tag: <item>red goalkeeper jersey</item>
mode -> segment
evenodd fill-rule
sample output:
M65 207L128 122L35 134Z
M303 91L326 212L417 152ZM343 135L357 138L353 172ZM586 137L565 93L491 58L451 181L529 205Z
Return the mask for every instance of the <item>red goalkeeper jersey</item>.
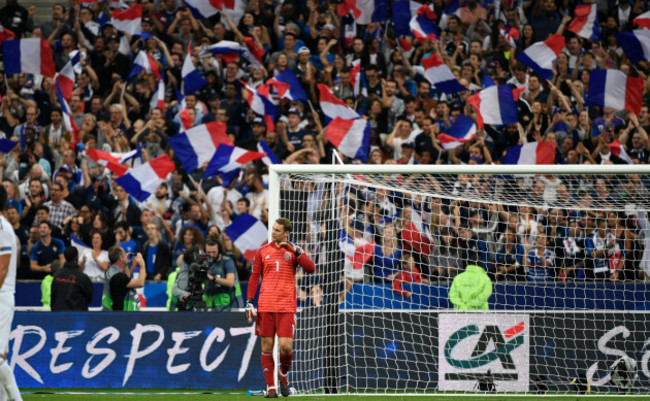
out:
M254 298L260 277L262 281L257 309L261 312L288 312L295 313L297 304L296 295L295 272L299 264L306 273L313 273L315 269L314 264L304 253L298 258L292 253L271 243L258 249L252 264L252 271L248 287L248 298Z

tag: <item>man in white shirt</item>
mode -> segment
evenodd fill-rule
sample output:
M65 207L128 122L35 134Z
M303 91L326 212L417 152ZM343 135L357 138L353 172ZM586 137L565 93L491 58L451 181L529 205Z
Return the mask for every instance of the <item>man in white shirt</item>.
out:
M14 299L19 243L17 238L11 225L5 218L3 214L7 199L7 194L5 188L0 186L0 383L5 387L9 400L22 400L13 372L7 362L7 358L9 339L14 312Z

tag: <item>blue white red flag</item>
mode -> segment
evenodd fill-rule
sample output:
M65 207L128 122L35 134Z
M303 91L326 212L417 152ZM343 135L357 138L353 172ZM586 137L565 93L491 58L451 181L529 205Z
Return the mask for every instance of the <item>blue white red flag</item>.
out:
M0 153L8 153L12 151L18 144L18 142L3 138L0 138Z
M424 75L430 83L442 92L450 94L465 91L468 89L461 84L454 76L448 66L441 60L437 54L433 53L432 55L421 60L424 68Z
M13 32L6 28L1 25L0 26L0 43L3 43L1 42L8 39L12 39L16 38L16 36Z
M29 39L6 40L2 42L2 47L4 58L4 74L9 75L21 73L41 75L48 77L55 77L56 69L50 44L47 40L38 38L27 38Z
M431 255L435 243L425 220L416 208L412 208L411 213L411 220L404 228L402 232L402 240L412 249L424 255Z
M245 259L250 261L253 260L258 249L268 241L268 232L265 224L253 216L247 213L243 213L236 218L229 226L225 228L224 233L232 240L234 245L241 251Z
M182 68L181 73L183 84L183 95L189 95L194 93L202 88L207 85L207 82L201 75L195 67L190 52L189 45L188 48L188 52L185 58Z
M379 22L386 21L388 17L388 8L386 0L346 0L337 6L337 14L341 16L347 15L351 12L355 18L355 22L360 25L367 25L373 22Z
M300 83L293 72L289 69L287 69L274 77L266 81L266 85L273 85L280 98L285 98L291 100L297 100L308 101L308 97Z
M363 265L367 263L372 257L374 253L375 243L366 241L357 241L357 244L342 228L339 232L339 246L341 250L352 263L353 269L357 270L363 268Z
M650 29L639 29L641 30L625 31L615 34L618 43L621 47L628 58L635 64L642 61L650 61Z
M200 125L173 136L168 140L178 159L183 166L187 173L191 173L213 158L220 144L225 144L232 145L233 143L226 134L226 126L220 122L212 122Z
M139 36L142 32L142 5L137 4L123 11L113 11L112 15L111 24L119 31L125 32L132 36Z
M260 140L258 143L257 148L260 153L265 153L266 155L262 159L265 165L269 166L273 164L280 164L282 163L272 150L264 140Z
M240 56L249 62L252 66L257 67L261 66L260 62L251 54L247 47L236 42L223 40L213 45L204 47L204 50L207 51L216 56L221 57L227 62L231 62L235 60L237 56Z
M268 90L265 94L252 88L245 82L240 80L245 89L248 93L248 103L251 110L265 119L266 127L269 132L275 130L274 120L281 114L278 108L272 103L268 97Z
M66 131L72 133L72 139L70 142L70 148L73 149L79 141L78 135L79 129L76 125L73 119L71 110L67 102L64 98L60 87L57 81L56 84L57 98L61 106L62 111L62 115L63 125Z
M160 108L164 113L165 109L165 86L164 79L159 79L157 87L156 92L154 92L151 98L150 103L150 110L153 110L155 108Z
M343 119L352 120L362 118L359 114L335 96L327 85L323 84L317 84L320 95L320 105L328 123L332 120L338 117Z
M522 165L527 164L554 164L555 158L555 145L550 142L532 142L522 145L512 146L508 148L501 164L518 164Z
M438 34L438 28L436 22L437 16L429 6L423 5L417 11L409 23L409 26L413 34L418 40L421 43L428 39L433 41L437 40Z
M535 43L526 49L516 59L536 72L542 79L551 79L553 76L553 66L558 55L565 46L564 36L555 33L552 37L542 42Z
M646 28L650 29L650 11L646 11L646 12L640 15L633 19L633 23L639 27L642 28Z
M472 119L462 114L460 114L452 125L448 130L447 133L440 133L437 137L444 149L453 149L464 144L466 142L472 140L476 132L476 125Z
M599 31L597 7L596 3L589 5L578 5L575 9L575 15L574 17L567 27L567 30L571 31L584 38L594 40L599 40Z
M497 85L485 89L470 97L467 102L475 108L477 115L477 123L478 129L483 129L485 124L500 125L504 125L517 123L517 110L512 89L510 85Z
M152 195L161 183L165 181L170 173L174 171L175 167L174 163L168 155L164 154L148 162L130 170L122 176L115 179L116 183L123 187L125 191L139 201L142 202Z
M160 72L156 63L146 52L141 50L138 53L134 61L134 63L128 76L127 80L137 75L143 71L148 74L153 74L159 81L161 78Z
M589 82L589 95L587 100L587 104L592 106L609 107L615 110L625 110L639 114L643 103L643 95L644 79L629 77L619 70L608 69L606 70L598 69L591 71Z
M127 173L129 168L122 164L141 154L141 146L136 149L125 153L107 152L96 149L86 149L86 155L99 164L105 166L119 177L120 177Z
M215 175L218 173L227 173L239 169L244 165L252 161L263 158L267 154L259 152L250 151L246 149L234 146L223 144L221 144L210 162L207 167L204 174L204 178Z
M411 35L412 33L410 30L409 25L412 18L417 15L417 11L422 5L422 3L406 0L401 0L399 1L394 1L392 4L393 18L395 33L397 37L402 36Z
M369 152L370 136L370 125L365 119L347 120L338 117L331 121L325 130L324 135L337 149L346 156L354 159L358 159L366 164Z
M608 146L610 150L611 153L617 156L628 163L629 164L633 164L633 162L631 158L627 152L626 151L623 145L622 146L617 138L616 140L612 141Z
M56 80L61 88L62 93L65 99L69 100L72 94L76 80L76 74L81 73L81 55L79 51L75 50L70 53L70 59L57 75Z
M205 19L213 16L220 12L222 6L221 1L209 0L182 0L188 8L197 19Z

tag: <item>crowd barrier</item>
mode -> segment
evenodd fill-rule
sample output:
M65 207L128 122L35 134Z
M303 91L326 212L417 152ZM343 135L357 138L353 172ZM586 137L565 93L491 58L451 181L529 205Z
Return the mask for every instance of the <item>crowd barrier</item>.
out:
M533 309L537 310L564 309L648 310L650 310L650 282L626 282L613 284L577 283L550 283L531 284L502 284L498 283L493 286L493 294L489 301L491 309ZM421 309L438 308L447 309L451 307L448 300L449 284L434 285L405 283L404 288L413 292L412 299L406 299L393 291L389 285L355 284L353 289L347 296L343 308L348 309L384 308L393 309ZM17 282L16 297L16 307L32 307L41 306L40 282ZM144 291L148 307L165 307L167 302L166 283L146 283ZM94 283L94 298L91 306L99 307L103 285L99 283ZM242 283L243 294L247 293L247 283Z

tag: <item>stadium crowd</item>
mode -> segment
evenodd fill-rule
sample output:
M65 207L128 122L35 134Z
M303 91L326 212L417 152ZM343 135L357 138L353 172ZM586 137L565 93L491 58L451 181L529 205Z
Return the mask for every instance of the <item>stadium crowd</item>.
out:
M168 141L191 127L216 121L223 123L233 145L256 152L261 139L282 163L332 163L333 153L345 163L362 163L335 148L323 131L328 122L321 103L322 83L370 124L370 139L365 152L368 164L471 164L500 163L509 146L538 142L554 143L555 164L647 163L650 155L650 62L631 62L617 41L616 33L634 30L633 20L650 9L649 1L597 0L599 39L587 39L567 29L578 2L546 0L506 2L467 0L452 14L445 0L428 1L439 29L436 40L397 36L391 10L395 2L387 2L388 20L357 24L353 12L340 12L343 5L333 1L225 1L222 12L203 19L179 0L110 1L54 3L49 22L34 23L35 7L9 0L0 11L0 24L19 38L41 38L49 40L57 72L61 72L74 54L81 55L68 110L79 131L70 133L64 122L67 113L57 97L54 78L24 73L5 76L1 82L0 136L19 143L0 157L0 174L9 197L5 214L22 243L18 280L41 279L52 274L52 261L63 260L64 248L83 241L83 269L92 280L103 280L110 246L119 245L128 253L142 252L149 280L164 280L181 264L184 251L202 246L210 235L235 262L239 281L248 279L251 264L224 231L240 215L248 213L268 225L267 166L260 160L245 164L235 177L218 174L202 179L205 166L186 172ZM648 223L644 213L586 211L591 203L601 205L621 197L648 197L648 181L636 176L613 186L591 180L539 177L521 184L531 206L508 207L434 198L412 199L400 193L350 191L349 199L338 206L348 211L342 230L354 240L376 243L366 274L345 274L349 281L410 281L416 268L425 280L453 276L469 261L479 261L494 279L565 280L574 278L639 279L650 273L642 264ZM461 114L477 119L468 98L495 83L524 89L516 102L517 124L487 125L461 146L446 148L439 141ZM168 153L177 167L146 201L139 201L114 181L114 173L86 153L91 149L120 153L138 150L139 155L125 163L131 168ZM601 69L614 69L645 81L639 113L590 105L590 74ZM289 69L309 99L292 101L271 85L269 96L282 113L272 121L252 111L246 85L254 90ZM516 60L523 51L556 33L563 35L566 44L553 64L553 78L544 79ZM422 60L436 53L466 90L444 94L423 76ZM141 34L136 38L119 31L111 22L111 12L138 4L142 7ZM145 52L164 80L164 99L154 103L159 80L145 69L130 77L138 52ZM495 178L458 176L456 182L458 192L496 188ZM215 54L206 48L229 40L245 46L258 62L240 54ZM207 82L190 95L183 67L189 51L193 68ZM407 226L409 213L419 213L431 232L418 242ZM322 303L322 289L310 282L300 296ZM310 228L316 239L320 234L315 219ZM5 64L13 54L1 54Z

